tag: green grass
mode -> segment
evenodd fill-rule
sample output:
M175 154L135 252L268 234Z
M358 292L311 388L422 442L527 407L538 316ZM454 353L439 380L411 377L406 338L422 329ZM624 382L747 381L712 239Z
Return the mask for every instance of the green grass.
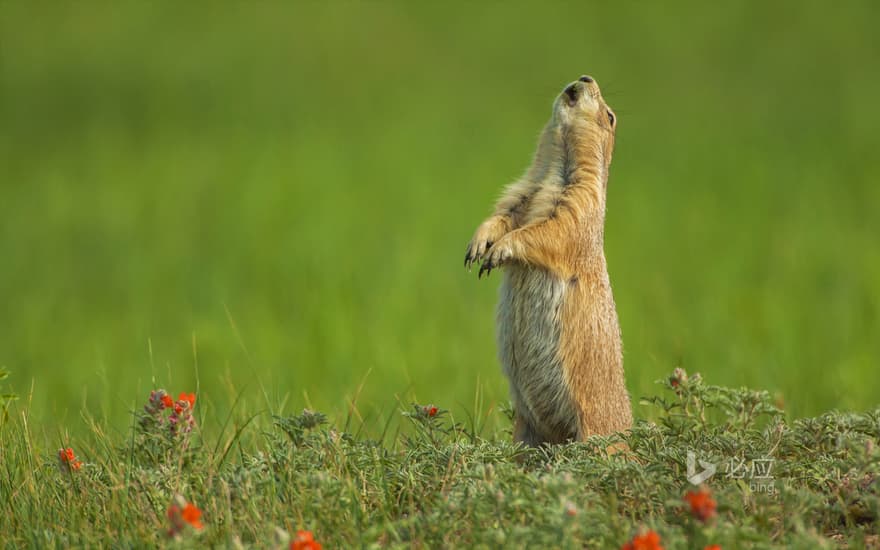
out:
M10 372L0 394L18 393L2 431L4 500L18 494L16 518L0 527L0 539L32 546L75 543L154 540L172 492L185 490L207 509L206 540L229 542L234 535L262 544L273 526L312 526L330 546L358 541L442 544L444 536L493 545L494 523L481 530L437 503L445 488L412 488L433 459L468 475L440 473L461 491L476 489L475 463L487 462L510 481L511 499L497 505L498 526L522 526L526 512L509 504L539 485L537 471L514 467L501 413L508 392L495 357L493 318L499 277L479 281L460 267L465 245L501 189L524 170L561 86L585 72L596 77L620 121L608 195L606 252L624 337L627 383L634 398L654 394L653 381L676 367L700 370L717 385L767 390L791 427L805 417L825 427L872 417L880 384L880 216L880 170L879 43L875 38L880 4L856 1L832 8L820 3L551 4L459 5L240 3L225 5L0 3L0 372ZM554 450L547 462L576 476L529 505L537 533L558 528L573 540L615 545L639 523L660 527L666 540L683 541L684 522L643 494L638 479L611 488L608 472L636 468L614 457L591 467L583 446ZM132 462L130 415L157 386L198 392L202 448L192 464L163 468ZM823 518L818 511L838 489L796 476L798 496L767 502L803 513L753 515L732 486L719 487L721 540L746 540L736 524L777 545L842 532L858 539L860 527ZM337 428L357 434L335 461L296 464L279 479L263 476L271 456L297 456L268 419L307 408L327 412ZM401 409L411 402L443 404L444 423L476 414L479 428L460 425L433 450L398 437ZM664 498L680 501L680 451L692 435L678 433L675 459L659 456L644 479L665 488ZM339 474L337 519L301 503L291 491ZM88 463L76 478L62 479L41 462L70 440ZM601 528L561 523L559 498L571 494L578 509L609 522ZM642 423L630 441L637 456L662 453L664 436ZM366 460L368 450L415 479L379 487L384 470ZM234 479L257 485L247 506L229 500ZM401 495L423 495L437 516L415 516ZM664 413L633 399L636 418L659 425ZM823 473L864 465L854 455L822 462ZM329 457L323 430L316 430L307 452ZM698 447L707 451L728 440L713 431ZM88 507L68 506L85 492L96 495ZM221 461L233 432L253 420ZM474 445L453 456L461 437ZM778 516L785 526L759 524Z
M19 395L33 392L31 412L39 423L76 430L82 405L116 426L147 390L158 385L193 388L196 379L216 397L231 383L258 397L261 388L292 406L342 412L359 389L362 406L386 417L403 396L465 408L479 386L489 401L506 402L506 388L495 359L493 320L498 278L480 281L460 267L465 244L503 186L523 171L560 86L586 71L595 75L621 120L608 198L607 254L624 336L628 385L636 396L650 391L650 381L676 366L700 368L724 384L756 386L780 394L794 417L839 408L867 409L877 402L880 315L880 221L873 208L880 200L878 148L880 73L868 69L880 55L873 28L878 6L866 1L831 10L819 4L788 9L746 3L672 10L659 6L459 6L237 4L225 9L157 4L65 7L5 2L0 7L0 304L0 361Z
M402 412L411 425L375 440L363 435L362 426L350 416L328 425L324 415L306 410L300 415L253 418L238 409L228 423L214 423L198 398L195 416L203 419L190 434L169 435L167 423L144 422L144 411L133 418L131 434L108 434L98 421L84 438L59 437L55 446L34 435L25 413L0 426L0 491L7 514L1 533L4 547L243 547L266 548L286 546L286 535L307 529L327 548L616 548L644 529L656 531L667 549L702 548L711 543L726 548L861 548L877 544L880 491L876 475L880 466L880 408L866 414L830 414L787 422L767 393L707 385L693 375L676 386L664 380L661 395L647 400L656 410L657 422L639 422L628 434L532 451L509 444L509 434L485 432L486 411L475 410L472 418L458 419L442 408L433 417L419 404ZM706 481L717 511L702 521L682 498L693 488L687 480L687 452L718 467ZM170 538L167 510L177 497L202 509L202 530L187 528ZM61 469L53 449L72 445L83 464L78 470ZM604 449L622 439L629 449L609 456ZM754 463L770 466L752 471Z

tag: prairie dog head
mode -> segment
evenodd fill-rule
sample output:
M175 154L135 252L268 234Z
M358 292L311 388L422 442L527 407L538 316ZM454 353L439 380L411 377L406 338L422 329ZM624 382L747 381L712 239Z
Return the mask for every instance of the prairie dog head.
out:
M597 82L592 77L584 75L577 80L567 85L557 98L554 104L554 120L561 126L574 126L586 124L594 125L614 135L616 127L616 116L604 100Z
M579 148L585 147L601 154L602 162L607 170L613 150L617 119L613 111L604 100L597 82L592 77L584 75L566 86L554 102L552 123L562 132L564 139Z

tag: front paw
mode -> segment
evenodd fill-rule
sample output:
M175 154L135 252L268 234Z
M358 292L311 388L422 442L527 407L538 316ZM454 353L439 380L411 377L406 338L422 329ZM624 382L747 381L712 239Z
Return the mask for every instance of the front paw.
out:
M513 240L505 237L494 244L485 254L482 264L478 273L480 279L485 271L487 277L491 272L491 270L509 262L514 256Z
M480 225L468 246L465 257L464 262L465 267L469 269L474 263L478 263L483 260L486 253L493 245L497 241L503 237L506 231L506 227L503 222L497 219L490 219Z

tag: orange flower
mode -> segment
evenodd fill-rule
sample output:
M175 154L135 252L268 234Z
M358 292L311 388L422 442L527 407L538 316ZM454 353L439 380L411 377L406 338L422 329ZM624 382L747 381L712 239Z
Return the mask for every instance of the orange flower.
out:
M174 412L179 415L183 412L185 408L189 410L193 409L196 398L195 393L181 393L178 398L177 402L173 404Z
M639 534L635 535L632 540L624 544L621 548L621 550L663 550L663 548L660 544L660 537L654 530L649 530Z
M709 545L705 546L703 550L722 550L720 545L715 544L713 545Z
M290 550L321 550L322 547L320 543L314 540L313 535L310 531L302 530L298 531L296 536L290 544Z
M706 486L702 486L698 491L688 491L684 499L690 506L690 510L693 516L699 520L704 522L715 516L717 506L716 501L712 498L710 490Z
M62 471L67 472L79 470L83 464L75 457L74 451L69 447L65 449L63 448L58 451L59 461L60 467Z
M202 529L204 524L199 520L203 512L191 503L187 503L182 512L182 518L196 529Z
M162 402L165 408L170 408L174 405L174 401L173 400L168 394L162 396Z
M181 392L178 398L179 401L188 401L190 405L190 410L194 407L196 396L194 393L189 393Z
M188 524L197 530L201 530L204 526L200 519L202 515L202 511L193 504L186 501L183 497L178 495L168 509L167 514L170 524L168 535L173 537L182 532Z

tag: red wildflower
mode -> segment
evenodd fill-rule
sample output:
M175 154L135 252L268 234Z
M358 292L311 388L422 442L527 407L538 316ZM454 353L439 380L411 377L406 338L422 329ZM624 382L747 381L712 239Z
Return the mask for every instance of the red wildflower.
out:
M713 545L709 545L705 546L703 550L722 550L720 545L715 544Z
M179 401L185 401L189 402L190 408L193 409L196 399L196 395L193 393L189 393L181 392L178 398Z
M438 412L438 408L436 406L432 405L427 405L422 407L422 410L425 415L429 417L434 417L436 416Z
M187 503L182 511L182 518L196 529L202 529L204 524L199 520L203 512L191 503Z
M161 399L163 404L165 408L171 408L174 404L174 402L170 395L164 394L166 395L162 395Z
M179 434L186 434L190 432L195 424L195 419L192 414L192 412L196 398L195 393L181 393L178 400L173 403L173 411L167 419L171 436L173 437Z
M168 536L174 536L182 532L187 524L200 531L204 526L200 519L203 512L193 504L187 501L178 495L168 509L167 514L170 523L170 527L168 531Z
M710 490L706 486L702 486L698 491L688 491L684 499L690 506L690 510L693 516L704 522L715 516L717 506L716 501L712 498Z
M320 543L314 540L313 535L310 531L302 530L298 531L296 536L290 544L290 550L321 550L322 547Z
M59 462L59 466L62 471L65 472L75 471L80 469L82 465L80 461L76 459L74 452L70 447L65 449L63 448L58 450Z
M635 536L621 547L621 550L663 550L663 548L660 544L661 541L659 536L654 530L649 530Z
M194 406L195 400L195 394L191 393L190 394L182 393L179 396L178 401L173 403L173 407L174 411L177 415L181 415L184 410L192 410Z

